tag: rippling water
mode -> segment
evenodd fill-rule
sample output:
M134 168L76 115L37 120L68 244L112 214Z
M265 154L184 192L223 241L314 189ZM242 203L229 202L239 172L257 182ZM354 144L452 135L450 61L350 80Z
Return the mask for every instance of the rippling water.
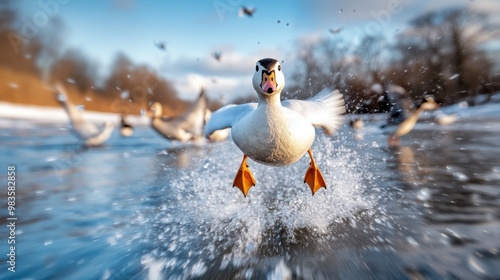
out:
M378 129L379 122L368 123L362 134L355 134L345 127L332 139L319 134L313 147L316 160L325 177L328 187L311 196L309 187L301 182L310 160L306 157L290 167L270 167L248 161L258 183L246 198L231 184L243 155L232 142L186 147L170 144L146 128L139 128L134 137L123 139L116 133L104 148L83 149L67 130L52 126L17 125L0 130L1 182L5 186L8 164L17 166L16 213L18 218L16 230L16 273L7 272L7 242L2 238L0 279L191 279L195 278L234 279L451 279L500 278L500 117L469 117L447 127L420 123L414 132L403 138L399 148L387 148L385 135ZM4 190L0 195L5 208L6 194ZM0 211L3 222L7 217L6 211ZM0 232L7 234L5 227Z

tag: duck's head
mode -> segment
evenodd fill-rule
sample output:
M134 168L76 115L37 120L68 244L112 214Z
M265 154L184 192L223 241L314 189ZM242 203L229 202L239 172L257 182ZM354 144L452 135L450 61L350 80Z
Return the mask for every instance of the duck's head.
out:
M285 80L284 75L282 71L280 63L275 59L269 58L265 58L260 60L256 64L255 70L252 81L253 86L257 93L262 96L270 96L279 93L283 90L285 84Z
M433 98L429 97L426 97L425 100L425 102L421 104L420 108L422 108L424 110L435 110L439 108L440 108L439 104L435 102Z
M148 116L152 118L158 118L162 117L163 112L163 108L161 104L157 102L154 102L151 106L148 112Z

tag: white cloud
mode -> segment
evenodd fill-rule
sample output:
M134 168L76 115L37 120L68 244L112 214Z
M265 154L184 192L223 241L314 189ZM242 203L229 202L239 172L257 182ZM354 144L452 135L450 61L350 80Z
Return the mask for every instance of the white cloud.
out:
M238 97L248 95L253 93L253 89L251 83L251 76L249 75L242 77L236 77L230 78L217 76L209 77L193 73L183 76L185 77L173 79L174 85L182 99L194 100L198 94L201 88L205 88L210 99L217 100L226 103L231 101Z
M256 62L261 59L267 57L271 57L279 59L282 54L279 50L269 49L261 49L252 54L246 54L235 51L234 49L226 46L220 48L222 55L219 62L209 54L205 57L196 59L182 57L174 61L168 61L163 63L159 68L159 72L168 76L169 80L173 82L175 87L181 98L192 100L197 96L201 87L206 88L210 98L217 99L224 98L223 102L229 102L239 97L246 96L254 92L251 81Z
M307 46L314 45L320 42L325 39L325 35L323 32L317 31L315 32L313 32L300 36L296 39L298 44L302 46Z

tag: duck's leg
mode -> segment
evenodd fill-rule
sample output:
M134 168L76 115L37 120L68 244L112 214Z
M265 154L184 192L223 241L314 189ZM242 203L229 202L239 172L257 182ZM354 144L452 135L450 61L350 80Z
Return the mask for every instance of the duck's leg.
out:
M244 155L243 158L242 162L233 182L233 187L238 187L243 193L246 198L246 196L250 188L254 186L256 182L250 170L246 161L248 155Z
M316 191L322 187L326 188L326 184L322 175L321 172L316 164L312 154L312 150L310 149L309 148L308 152L311 159L311 162L309 167L305 174L304 183L307 183L311 189L313 195L314 195Z

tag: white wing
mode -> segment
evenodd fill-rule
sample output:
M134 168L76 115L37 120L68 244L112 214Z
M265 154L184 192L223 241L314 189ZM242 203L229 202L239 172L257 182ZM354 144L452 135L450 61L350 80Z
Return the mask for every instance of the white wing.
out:
M82 114L73 103L69 100L68 95L63 85L57 82L55 86L57 100L58 100L67 113L73 127L73 129L82 139L86 139L94 136L100 133L100 132L97 126L84 120Z
M321 127L325 130L327 134L331 135L342 125L343 119L343 115L345 112L345 107L343 97L338 90L324 89L316 95L305 100L286 100L282 102L283 106L301 114L313 124L314 126Z
M110 122L106 122L103 126L102 130L96 135L90 138L87 138L85 142L87 146L98 146L102 144L109 139L114 129L114 125Z
M202 89L198 98L188 109L185 113L177 118L174 122L178 126L186 131L192 133L196 137L203 135L203 125L204 121L205 111L207 107L207 99L205 90Z
M244 104L238 105L233 104L227 105L214 112L205 127L205 136L207 137L211 135L215 131L224 129L232 126L235 122L239 120L249 113L253 111L257 107L257 103L248 103Z

